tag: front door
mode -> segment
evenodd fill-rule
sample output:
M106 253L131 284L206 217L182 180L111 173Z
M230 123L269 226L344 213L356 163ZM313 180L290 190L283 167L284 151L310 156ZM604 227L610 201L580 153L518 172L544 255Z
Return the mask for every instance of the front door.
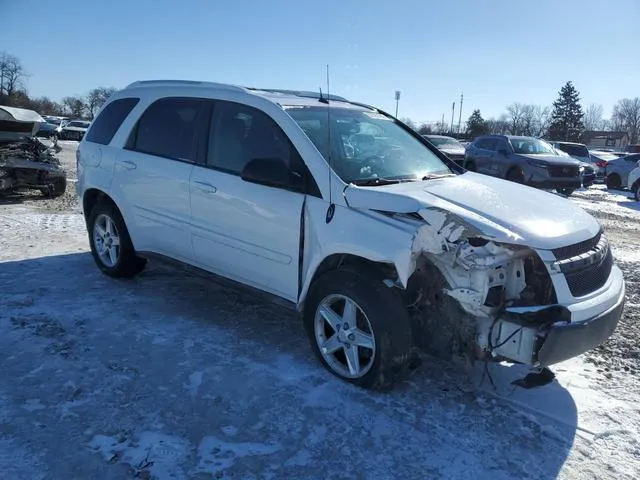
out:
M234 102L216 101L213 109L205 164L194 166L190 183L191 213L191 234L195 261L207 269L293 301L297 301L301 218L305 195L302 188L297 191L259 185L242 180L240 173L249 160L257 158L280 158L288 165L298 157L293 146L284 133L270 117L258 109Z

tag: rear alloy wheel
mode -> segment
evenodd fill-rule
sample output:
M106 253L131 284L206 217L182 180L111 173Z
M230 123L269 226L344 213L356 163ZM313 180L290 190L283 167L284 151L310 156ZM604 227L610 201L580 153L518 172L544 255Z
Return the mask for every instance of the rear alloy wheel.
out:
M304 316L305 325L310 342L315 353L325 367L337 377L364 388L387 390L408 370L411 350L411 327L408 313L398 294L388 287L372 272L349 267L345 267L325 274L313 283L306 302Z
M607 176L605 182L608 190L609 189L620 189L621 185L621 177L617 174L612 174Z
M88 220L88 229L91 249L94 260L102 272L113 277L131 277L143 270L146 264L146 260L136 255L127 229L121 214L112 204L105 202L100 202L93 209Z

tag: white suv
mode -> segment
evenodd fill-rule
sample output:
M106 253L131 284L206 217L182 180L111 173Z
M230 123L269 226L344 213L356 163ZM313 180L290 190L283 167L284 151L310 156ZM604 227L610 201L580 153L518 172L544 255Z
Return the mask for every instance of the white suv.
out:
M99 268L110 277L125 277L140 273L151 256L176 260L286 300L302 314L312 347L329 372L368 389L389 387L413 362L414 352L492 360L508 360L536 367L554 364L599 345L613 332L623 311L625 284L599 223L569 200L546 192L462 169L411 129L383 111L335 96L329 98L307 92L265 90L195 81L145 81L133 83L112 96L92 124L78 149L78 192L84 211L92 253Z

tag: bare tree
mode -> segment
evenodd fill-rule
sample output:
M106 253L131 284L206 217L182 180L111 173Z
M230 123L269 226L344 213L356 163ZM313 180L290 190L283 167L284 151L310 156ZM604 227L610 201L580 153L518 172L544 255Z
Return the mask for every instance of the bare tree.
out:
M24 88L24 81L27 75L21 62L18 58L3 51L0 55L0 98L7 97L9 102L16 93Z
M628 134L630 143L634 144L638 143L640 135L640 98L638 97L632 99L626 98L621 100L614 106L612 118L612 122Z
M523 111L523 105L517 102L512 104L507 107L508 131L513 135L518 135L522 134L522 125L524 112Z
M86 106L83 99L79 97L75 96L70 96L63 98L62 103L65 111L70 117L79 118L83 117L86 110Z
M491 118L485 121L488 133L495 134L501 134L503 135L508 133L510 129L510 123L507 115L503 114L499 119Z
M551 122L551 107L534 106L535 128L535 132L532 134L538 137L542 137L546 136Z
M86 98L86 107L90 118L93 118L97 112L108 99L115 91L115 88L99 87L91 90L88 94Z
M603 109L602 105L593 103L585 110L583 121L585 129L589 131L596 131L604 129L602 114L603 114Z

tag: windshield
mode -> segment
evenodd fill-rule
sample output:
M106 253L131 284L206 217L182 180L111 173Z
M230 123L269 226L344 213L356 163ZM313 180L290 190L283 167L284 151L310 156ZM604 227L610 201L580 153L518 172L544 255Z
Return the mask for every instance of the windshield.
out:
M532 138L509 138L510 141L514 149L514 152L518 154L548 154L555 155L555 151L551 145L538 139Z
M434 145L438 147L444 147L459 148L463 149L465 147L455 139L450 137L426 137L426 139Z
M331 107L331 132L327 132L328 116L327 107L321 106L290 106L284 107L289 115L298 123L327 161L329 161L328 151L329 137L331 137L331 166L343 181L364 185L371 185L410 180L417 180L432 176L453 174L452 170L432 151L400 126L393 119L379 113L352 108ZM382 181L377 184L376 179Z

